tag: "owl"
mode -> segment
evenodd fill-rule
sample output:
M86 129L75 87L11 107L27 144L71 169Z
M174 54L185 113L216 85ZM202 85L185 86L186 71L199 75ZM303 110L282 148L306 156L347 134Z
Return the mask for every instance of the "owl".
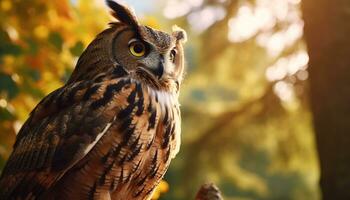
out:
M115 19L107 29L98 34L81 55L71 76L65 85L45 97L33 110L18 134L11 154L2 173L0 181L0 199L32 200L37 199L78 200L82 199L111 200L149 199L152 193L164 175L171 161L179 151L180 141L180 112L178 98L184 71L184 54L183 45L186 40L186 32L176 26L170 34L140 24L133 12L127 7L119 3L109 0L107 2Z
M201 186L196 195L195 200L223 200L223 198L220 191L218 187L212 183L206 183Z

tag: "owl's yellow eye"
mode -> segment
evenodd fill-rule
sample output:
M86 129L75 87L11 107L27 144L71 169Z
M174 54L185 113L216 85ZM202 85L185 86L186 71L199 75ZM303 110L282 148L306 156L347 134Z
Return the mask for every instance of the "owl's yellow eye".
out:
M129 45L129 49L131 54L136 57L141 57L145 55L146 53L146 49L145 44L139 41L132 41Z

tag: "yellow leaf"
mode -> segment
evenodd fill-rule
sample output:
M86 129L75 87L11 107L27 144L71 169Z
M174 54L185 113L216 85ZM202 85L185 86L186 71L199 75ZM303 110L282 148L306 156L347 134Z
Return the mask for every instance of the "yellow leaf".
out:
M11 1L7 0L3 0L0 5L0 6L3 11L7 11L11 9L12 7Z
M152 200L160 199L159 198L162 193L164 193L168 192L169 188L169 184L166 181L162 180L158 186L156 188L152 196Z
M38 25L40 26L35 27L34 31L34 35L39 38L42 39L48 38L47 37L49 33L49 32L48 28L42 25Z

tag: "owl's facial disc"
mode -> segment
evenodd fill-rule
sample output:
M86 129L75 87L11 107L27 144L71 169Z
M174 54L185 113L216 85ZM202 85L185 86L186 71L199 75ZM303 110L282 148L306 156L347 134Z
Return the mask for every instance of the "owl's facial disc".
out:
M165 63L164 64L164 59L162 55L153 55L154 57L158 57L157 59L151 58L153 57L146 58L140 62L139 66L138 67L150 73L153 77L154 78L159 79L157 80L161 79L164 73Z
M160 80L163 75L165 65L164 56L158 51L157 47L150 43L139 38L137 34L131 29L126 29L116 35L113 41L113 45L112 52L114 59L115 57L116 62L123 66L126 70L130 72L139 70L139 68L147 73L147 77Z
M129 50L132 56L136 58L139 65L138 67L140 67L150 72L157 78L159 79L162 77L164 70L164 59L162 55L159 55L159 59L158 57L159 62L157 63L154 61L158 59L153 59L153 57L157 57L158 56L154 53L154 49L151 45L144 41L134 38L129 41Z

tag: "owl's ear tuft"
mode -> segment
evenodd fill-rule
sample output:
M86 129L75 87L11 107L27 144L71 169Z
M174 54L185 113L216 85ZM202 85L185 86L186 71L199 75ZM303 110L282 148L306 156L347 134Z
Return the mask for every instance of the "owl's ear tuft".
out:
M114 0L106 0L106 2L109 8L113 9L112 10L111 14L119 21L126 24L131 26L136 29L138 29L139 25L137 18L132 9L131 9L125 5L122 5L121 3L113 1Z
M172 27L173 33L172 32L173 36L177 39L177 41L183 42L181 43L185 43L187 40L187 35L186 31L176 25L175 25Z

